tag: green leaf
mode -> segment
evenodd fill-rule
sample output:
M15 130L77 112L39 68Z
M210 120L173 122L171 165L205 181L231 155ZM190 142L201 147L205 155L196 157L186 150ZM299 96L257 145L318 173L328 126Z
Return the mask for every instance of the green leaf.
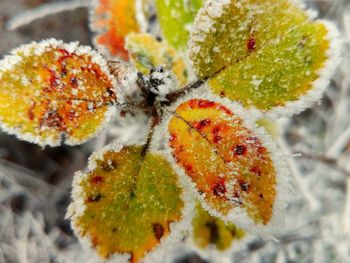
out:
M209 78L208 84L214 93L241 103L246 107L255 107L266 112L270 111L277 107L286 107L289 113L298 112L320 98L322 92L326 85L338 59L337 50L333 50L335 43L330 40L332 32L325 22L311 20L308 13L288 0L273 0L267 1L257 0L239 1L208 1L197 17L190 43L190 55L198 75L202 78ZM302 103L292 103L302 99ZM333 67L322 71L327 66Z
M174 238L174 225L178 225L183 219L184 202L182 198L183 193L176 175L168 162L159 153L144 153L144 146L115 146L96 154L92 159L89 172L85 174L78 174L75 179L73 194L74 202L71 206L70 211L74 227L81 237L86 237L90 239L91 246L95 248L101 257L106 258L117 255L128 254L131 262L139 262L145 259L149 252L154 251L165 239ZM158 258L159 263L163 260Z
M157 13L159 21L163 35L170 45L174 47L179 50L184 50L187 45L189 34L189 28L191 25L197 12L202 5L203 0L192 0L188 1L170 0L156 0Z

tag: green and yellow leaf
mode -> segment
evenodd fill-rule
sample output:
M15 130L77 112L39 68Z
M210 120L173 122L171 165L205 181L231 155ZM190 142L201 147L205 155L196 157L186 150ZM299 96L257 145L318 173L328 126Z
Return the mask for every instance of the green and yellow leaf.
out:
M182 58L178 55L174 49L166 44L167 43L157 41L154 37L148 34L129 34L126 39L126 47L129 52L131 62L132 62L139 71L146 75L150 73L151 69L158 66L162 66L166 69L172 72L175 76L180 87L181 87L187 84L187 78L188 74L187 71L186 66Z
M24 46L12 52L13 53L0 62L0 122L2 127L10 133L15 134L22 139L44 145L56 146L63 142L70 145L79 144L88 140L96 134L106 122L113 110L110 105L116 101L115 80L110 74L105 61L88 47L78 47L76 43L68 44L53 40L49 40Z
M96 45L108 51L110 55L119 57L124 60L128 60L128 53L124 46L125 46L125 38L129 33L136 32L140 32L140 26L137 20L136 11L136 5L135 0L97 0L95 5L92 7L93 9L91 20L91 24L93 31L97 33L95 40Z
M246 107L254 107L266 112L270 112L275 109L279 113L289 114L298 112L320 98L322 91L326 87L338 60L338 51L335 47L337 42L332 39L333 30L329 23L311 19L309 13L287 0L245 0L218 1L210 0L197 16L190 42L190 57L200 78L209 78L208 83L212 91L221 96L229 98L234 101L238 101ZM276 108L285 108L284 113L281 109Z
M227 224L219 218L213 216L203 209L199 202L196 207L196 213L194 218L192 222L193 230L192 237L195 244L199 249L204 251L208 249L215 249L219 251L224 251L230 249L238 241L245 237L245 232L232 223Z
M268 226L275 217L275 208L278 202L277 198L278 179L280 168L276 162L277 158L272 153L271 139L257 129L254 124L247 127L244 118L253 119L255 118L244 113L238 104L232 109L219 102L212 100L197 98L193 98L184 102L176 108L168 124L168 131L170 135L169 144L172 154L176 162L185 172L186 177L193 183L200 199L207 210L213 214L219 216L226 221L236 223L245 230L251 232L255 226ZM243 228L249 220L251 229Z
M78 174L75 180L73 191L73 202L70 209L73 226L80 237L89 239L91 244L102 258L108 258L118 255L127 255L128 261L134 263L144 261L149 253L153 252L168 240L174 238L174 228L182 221L184 216L183 212L185 204L183 200L183 191L179 184L178 178L171 166L162 155L155 153L144 153L144 146L136 146L113 147L95 155L89 172L85 174ZM156 257L156 262L162 262L162 258Z
M182 50L182 51L186 49L189 36L189 29L192 24L197 11L201 8L203 0L180 1L178 0L156 0L157 13L159 21L163 35L169 44L178 50Z

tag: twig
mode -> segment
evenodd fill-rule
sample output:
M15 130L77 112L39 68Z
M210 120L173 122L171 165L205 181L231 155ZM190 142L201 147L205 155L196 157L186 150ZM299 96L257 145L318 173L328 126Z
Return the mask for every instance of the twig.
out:
M168 94L166 97L166 98L169 104L175 101L180 97L184 95L191 90L199 88L205 83L206 79L200 79L196 81L179 90L176 91Z
M333 167L345 175L350 177L350 172L340 165L339 164L337 159L331 158L325 156L319 155L313 154L315 153L299 152L301 158L308 159L320 162L328 166Z
M301 192L311 208L311 209L315 210L320 207L320 203L318 201L311 193L310 189L308 189L300 172L298 166L293 157L291 157L291 152L287 144L283 138L279 138L281 139L278 139L278 144L281 149L285 154L286 156L287 162L289 166L297 184L301 191Z
M343 221L344 231L348 234L350 234L350 178L348 178L347 181L347 192L346 196L345 207L343 215Z
M350 142L350 125L338 138L330 149L327 151L326 156L329 157L334 158L338 158L341 154L344 149Z
M45 17L66 11L70 11L78 8L90 6L91 2L87 0L73 0L69 1L65 1L40 5L38 8L32 9L20 14L15 16L10 19L6 25L7 30L11 31L16 29L22 26L27 25L33 22L33 21L41 19Z

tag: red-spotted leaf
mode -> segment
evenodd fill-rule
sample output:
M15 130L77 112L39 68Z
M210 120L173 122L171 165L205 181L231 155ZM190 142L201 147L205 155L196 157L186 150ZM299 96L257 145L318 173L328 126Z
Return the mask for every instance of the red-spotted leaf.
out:
M16 134L21 139L44 145L56 146L63 142L70 145L80 144L94 136L108 120L114 109L111 105L116 102L115 79L110 74L105 61L88 47L78 47L77 43L66 44L55 40L49 40L38 43L33 43L14 50L11 55L4 58L0 63L0 123L4 130L12 134Z
M283 171L279 158L269 136L265 135L262 130L256 128L252 111L246 114L238 104L229 105L224 101L218 101L214 97L209 100L195 97L180 104L171 115L168 125L168 131L170 135L169 144L171 151L176 163L185 171L185 175L194 185L199 198L203 201L203 206L213 215L218 216L228 222L235 223L248 232L268 232L272 225L279 223L278 212L281 208L280 191L284 179L280 176L288 176Z
M141 1L129 0L96 0L94 5L92 6L91 25L93 31L97 34L94 41L97 46L111 55L119 57L124 60L128 60L128 53L124 46L125 44L125 38L129 33L136 32L140 32L141 28L137 19L137 11L142 12L142 10L136 10L136 3Z
M190 204L184 198L184 192L179 184L178 178L171 166L161 153L153 152L146 153L144 147L139 145L123 146L114 145L95 154L90 159L89 171L85 174L77 173L73 186L73 202L70 207L69 212L73 227L80 238L86 240L97 252L104 259L119 257L119 262L163 262L162 253L181 236L180 232L185 225L181 223L192 208L184 208Z
M313 20L308 12L288 0L246 0L224 0L220 1L209 0L196 18L190 41L190 48L189 55L200 78L209 78L208 83L211 91L219 95L241 103L246 107L255 107L265 112L275 115L298 113L320 98L323 91L326 87L339 59L339 53L338 42L335 37L338 33L330 23L318 20Z

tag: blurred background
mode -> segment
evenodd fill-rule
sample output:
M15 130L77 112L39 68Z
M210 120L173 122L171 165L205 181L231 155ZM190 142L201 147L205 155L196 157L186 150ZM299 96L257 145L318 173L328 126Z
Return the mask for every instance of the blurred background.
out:
M271 263L310 263L350 263L350 51L350 0L307 0L306 4L319 12L320 17L334 21L339 26L344 43L343 60L322 101L300 115L281 121L283 127L279 141L282 146L292 170L294 195L288 210L288 223L281 235L276 237L278 242L251 237L239 246L228 262ZM14 137L0 132L0 263L75 262L96 262L88 253L83 250L73 234L68 221L64 219L66 209L70 201L71 182L75 171L85 168L87 158L94 149L106 143L112 135L107 131L100 136L104 136L78 147L43 148L18 140ZM54 1L46 0L0 0L0 57L21 44L52 37L66 41L78 41L82 44L91 45L92 34L88 27L88 9L82 8L53 15L11 31L6 30L6 24L11 17L24 11ZM212 256L205 260L187 248L179 248L174 255L168 255L168 262L222 262L220 258Z

